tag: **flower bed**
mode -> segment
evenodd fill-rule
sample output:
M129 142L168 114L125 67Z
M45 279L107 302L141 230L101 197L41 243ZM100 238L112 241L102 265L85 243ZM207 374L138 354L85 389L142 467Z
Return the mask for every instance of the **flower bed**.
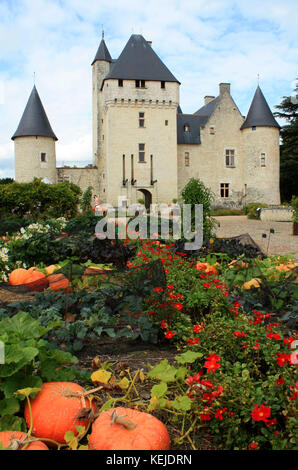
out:
M216 252L217 240L210 240L207 248L189 260L186 253L177 251L176 243L145 240L127 240L120 245L126 268L117 266L105 264L94 266L98 271L89 276L85 272L94 262L81 259L82 253L59 261L63 273L71 282L71 290L58 292L45 291L37 294L34 300L0 306L1 338L10 351L9 362L0 366L0 431L16 430L28 431L23 416L25 399L30 401L45 381L79 379L86 388L100 387L100 392L94 392L99 412L109 410L119 405L150 412L161 419L171 431L171 448L201 449L207 435L214 449L295 449L295 404L298 393L296 378L297 357L294 349L296 336L293 320L297 306L297 266L287 258L248 258L243 255L233 257L233 252ZM87 349L107 337L119 341L141 339L176 348L175 362L163 360L147 373L144 368L133 372L129 366L114 368L112 363L103 363L96 357L92 363L94 372L64 367L67 361L75 363L76 359L68 353ZM50 230L46 225L30 227L2 242L2 275L4 280L13 267L25 265L22 259L11 261L21 243L27 242L34 262L35 235L47 236ZM82 239L61 236L64 221L55 234L60 240L55 253L64 258L67 249L81 243L81 252L98 260L100 252L92 237L82 245ZM90 430L91 422L78 430L78 437L68 434L65 447L78 448ZM44 261L35 264L41 271L44 267ZM27 392L14 394L28 386ZM96 241L107 251L103 241ZM279 321L287 315L286 322ZM141 392L146 387L147 395Z

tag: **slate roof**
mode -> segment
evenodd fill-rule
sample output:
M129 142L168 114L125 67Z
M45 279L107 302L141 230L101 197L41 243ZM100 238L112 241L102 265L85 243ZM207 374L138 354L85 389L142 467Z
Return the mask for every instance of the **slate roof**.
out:
M96 61L101 60L109 62L112 62L112 59L109 52L105 42L103 38L101 41L95 57L91 65L93 65Z
M122 52L108 74L104 79L148 80L152 81L179 82L173 75L157 55L142 35L137 35L133 34L128 41Z
M12 141L13 140L18 137L29 136L38 136L51 137L57 141L58 140L52 129L49 121L43 106L35 85L34 85L18 127L15 133L12 137Z
M177 114L177 144L201 144L200 135L200 127L205 125L207 121L208 117L206 116L198 116L194 114L193 115L181 114ZM189 131L185 131L183 127L187 124L189 127Z
M209 117L213 111L219 101L220 97L218 96L206 105L205 105L193 114L203 116L207 116Z
M258 85L253 99L246 118L240 129L256 126L275 127L280 128L272 113L262 92Z

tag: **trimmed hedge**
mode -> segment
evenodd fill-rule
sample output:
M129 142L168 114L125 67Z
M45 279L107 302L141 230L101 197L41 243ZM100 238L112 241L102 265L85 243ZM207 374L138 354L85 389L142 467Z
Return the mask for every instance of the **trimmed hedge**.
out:
M29 183L19 183L15 182L7 184L0 185L0 218L6 218L15 217L22 218L25 216L33 220L51 218L55 218L64 217L68 218L76 216L78 211L79 198L81 194L81 189L77 186L71 183L65 182L51 185L42 183L40 179L35 179Z

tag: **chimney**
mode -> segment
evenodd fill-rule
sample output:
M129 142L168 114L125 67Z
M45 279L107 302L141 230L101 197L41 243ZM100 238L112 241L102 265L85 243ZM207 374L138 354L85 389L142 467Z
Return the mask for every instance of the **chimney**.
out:
M216 98L213 96L205 96L204 99L204 104L206 105L208 104Z
M152 46L152 41L147 41L147 43L151 48Z
M230 94L230 83L220 83L219 86L220 95L221 95L226 92L229 94Z

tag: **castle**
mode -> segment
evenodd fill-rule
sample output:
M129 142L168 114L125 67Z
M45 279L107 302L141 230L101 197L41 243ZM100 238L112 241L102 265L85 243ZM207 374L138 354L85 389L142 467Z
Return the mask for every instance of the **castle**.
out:
M18 127L12 138L15 145L15 179L19 182L29 182L34 177L45 178L52 183L70 181L80 186L83 191L90 185L101 203L109 203L116 206L120 200L123 205L131 204L143 199L147 208L152 203L170 203L179 197L180 193L191 177L200 178L215 194L214 206L239 208L250 202L280 204L279 181L279 127L258 85L246 118L242 116L230 93L230 83L219 83L219 96L205 96L205 105L192 114L183 114L179 102L179 82L153 50L151 42L145 40L143 36L132 34L118 59L112 59L103 36L92 64L92 80L93 162L83 168L56 166L56 137L48 119L35 85L33 89Z

